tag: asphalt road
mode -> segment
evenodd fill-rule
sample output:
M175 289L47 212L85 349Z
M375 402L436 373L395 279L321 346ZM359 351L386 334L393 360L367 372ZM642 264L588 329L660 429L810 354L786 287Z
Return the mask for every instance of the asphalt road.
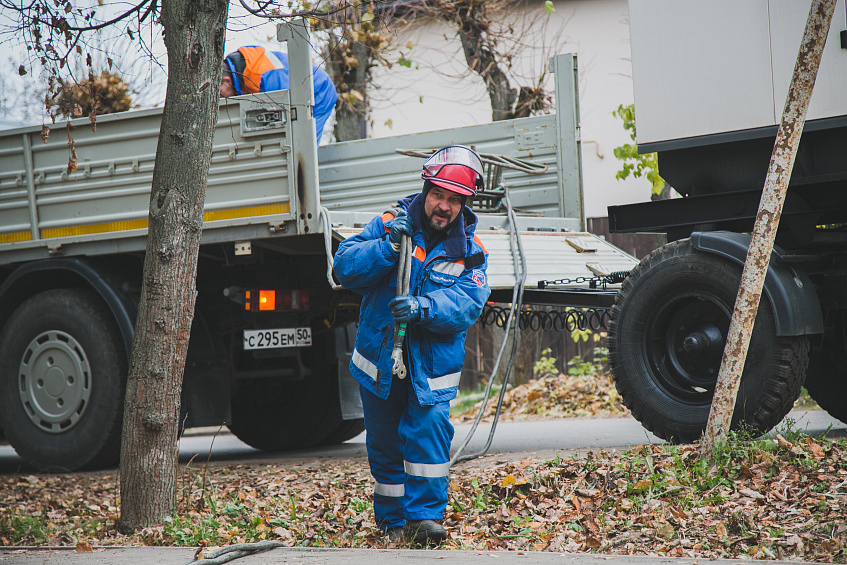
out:
M606 451L619 450L646 443L663 443L630 417L613 418L574 418L521 422L505 422L498 425L489 452L490 456L502 460L530 457L553 458L557 453L564 456L577 451L602 449ZM366 458L364 433L340 445L287 452L272 453L259 451L248 446L224 429L219 432L215 429L205 428L198 430L189 430L180 441L180 460L185 463L189 460L228 463L240 462L294 464L299 461L316 458ZM820 410L790 412L788 417L794 424L794 428L812 435L827 433L834 437L847 437L847 426ZM0 445L0 474L32 472L8 444ZM463 453L468 454L480 451L488 439L490 424L482 423ZM456 430L453 446L454 450L463 442L471 425L459 425ZM783 423L775 429L782 429Z

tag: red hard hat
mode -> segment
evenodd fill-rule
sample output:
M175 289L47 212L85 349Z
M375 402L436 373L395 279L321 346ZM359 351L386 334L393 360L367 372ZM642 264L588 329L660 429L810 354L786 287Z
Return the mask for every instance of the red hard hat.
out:
M451 145L438 150L424 163L423 168L422 178L431 182L437 186L464 196L474 196L479 191L484 190L484 183L482 173L482 163L478 154L470 148L459 145Z

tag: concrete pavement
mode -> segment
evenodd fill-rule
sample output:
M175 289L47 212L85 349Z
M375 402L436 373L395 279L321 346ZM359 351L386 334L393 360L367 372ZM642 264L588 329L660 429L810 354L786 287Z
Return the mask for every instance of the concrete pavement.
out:
M434 565L448 562L452 565L624 565L695 565L700 562L716 565L736 565L746 561L636 556L619 556L546 552L462 551L440 550L367 550L345 549L279 548L262 553L245 556L230 562L239 565L268 565L272 564L313 565ZM80 553L73 550L23 550L13 551L0 549L0 565L182 565L192 561L194 548L147 547L99 549L88 553ZM797 565L797 562L779 561L767 561L771 564Z

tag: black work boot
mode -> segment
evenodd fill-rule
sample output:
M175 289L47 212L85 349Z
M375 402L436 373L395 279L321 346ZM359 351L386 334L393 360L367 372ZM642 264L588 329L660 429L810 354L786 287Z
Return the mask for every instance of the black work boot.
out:
M438 545L447 539L447 532L439 521L426 519L418 521L407 521L405 529L406 536L411 542L422 545Z
M395 526L397 527L389 528L386 532L387 536L390 542L394 543L398 543L402 542L405 538L405 526Z

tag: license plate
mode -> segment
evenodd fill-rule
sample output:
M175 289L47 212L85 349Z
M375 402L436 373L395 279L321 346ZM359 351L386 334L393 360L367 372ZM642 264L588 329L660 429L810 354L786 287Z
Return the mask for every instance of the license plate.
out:
M243 339L243 349L247 350L268 349L311 346L312 342L311 328L307 327L300 328L269 329L259 330L244 330Z

